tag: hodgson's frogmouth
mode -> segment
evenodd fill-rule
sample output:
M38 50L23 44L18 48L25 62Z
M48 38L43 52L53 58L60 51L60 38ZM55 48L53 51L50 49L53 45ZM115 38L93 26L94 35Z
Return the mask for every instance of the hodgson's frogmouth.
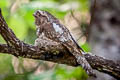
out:
M69 52L75 57L78 64L82 66L83 70L84 68L85 70L88 74L89 75L94 75L93 71L91 67L85 58L82 53L84 53L84 51L82 49L75 40L72 36L69 30L63 25L62 25L58 19L48 12L46 11L37 10L34 14L33 14L35 18L35 22L37 30L37 37L39 38L40 35L43 35L49 39L53 41L57 42L61 44L68 49ZM35 43L36 46L40 44L36 42Z

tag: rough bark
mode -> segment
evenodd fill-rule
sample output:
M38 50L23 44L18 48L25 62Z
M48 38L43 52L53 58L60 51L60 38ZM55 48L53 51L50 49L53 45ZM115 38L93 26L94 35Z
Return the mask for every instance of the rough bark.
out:
M0 44L0 52L5 53L11 54L17 57L29 58L33 59L37 59L41 60L50 61L58 63L65 64L73 66L79 66L76 61L75 57L68 52L61 44L57 43L54 42L49 40L43 36L41 36L41 40L39 41L41 45L40 45L41 47L34 46L29 44L24 43L24 42L19 40L15 35L13 32L8 26L1 13L1 9L0 11L0 33L6 42L8 44ZM111 60L108 60L98 56L90 54L84 54L85 57L92 67L92 68L105 73L109 74L109 75L113 76L118 79L120 78L120 65Z

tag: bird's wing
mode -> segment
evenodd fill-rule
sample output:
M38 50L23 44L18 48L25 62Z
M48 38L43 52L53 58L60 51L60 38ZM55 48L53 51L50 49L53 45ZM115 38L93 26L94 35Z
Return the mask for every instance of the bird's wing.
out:
M84 53L84 51L77 42L70 32L69 33L73 41L76 45L78 49L82 50Z

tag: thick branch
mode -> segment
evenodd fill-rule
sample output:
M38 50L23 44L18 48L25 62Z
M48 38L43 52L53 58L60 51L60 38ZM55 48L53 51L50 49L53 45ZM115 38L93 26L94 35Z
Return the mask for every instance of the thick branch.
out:
M4 53L8 53L14 55L18 57L20 56L21 57L35 59L50 61L63 64L67 64L73 66L79 66L76 61L75 57L68 52L61 44L53 42L54 41L51 41L43 36L41 36L41 40L39 42L41 43L40 47L35 46L27 44L22 41L21 41L18 39L10 28L8 28L8 26L5 21L3 17L2 16L1 11L0 13L0 33L4 39L7 43L8 44L0 44L0 52ZM101 57L100 57L93 55L89 54L85 54L85 57L92 67L93 68L102 72L108 73L108 74L113 76L117 78L120 78L120 65L116 63L111 60L107 60Z
M5 44L0 44L0 52L3 53L11 53L9 54L15 53L13 49L7 46L9 45Z

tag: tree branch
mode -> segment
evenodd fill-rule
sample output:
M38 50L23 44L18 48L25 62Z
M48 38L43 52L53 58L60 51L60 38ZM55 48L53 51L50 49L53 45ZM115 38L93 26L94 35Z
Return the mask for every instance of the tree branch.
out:
M8 44L0 44L0 52L2 53L6 53L14 55L14 56L26 58L37 59L41 60L50 61L58 63L65 64L73 66L79 66L76 61L75 57L68 52L65 47L64 47L60 44L52 41L43 36L39 36L41 37L41 40L39 40L40 44L40 47L35 46L28 44L27 44L22 41L21 41L18 39L10 28L8 28L8 26L1 13L1 9L0 11L0 33L4 39L7 43ZM112 61L113 60L108 60L98 56L90 54L85 54L84 53L85 57L92 67L92 68L105 73L109 73L108 74L113 76L118 79L120 78L120 66L119 64Z

